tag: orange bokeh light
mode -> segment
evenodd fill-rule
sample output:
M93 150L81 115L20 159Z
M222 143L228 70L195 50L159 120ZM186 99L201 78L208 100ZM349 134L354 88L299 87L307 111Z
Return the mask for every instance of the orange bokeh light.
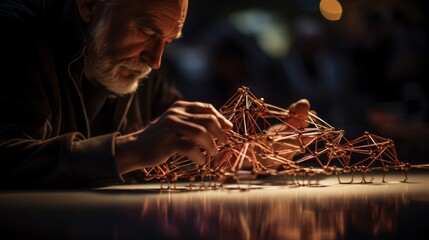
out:
M339 20L341 18L342 12L342 7L339 1L335 0L321 0L320 3L319 7L322 15L327 19L333 21Z

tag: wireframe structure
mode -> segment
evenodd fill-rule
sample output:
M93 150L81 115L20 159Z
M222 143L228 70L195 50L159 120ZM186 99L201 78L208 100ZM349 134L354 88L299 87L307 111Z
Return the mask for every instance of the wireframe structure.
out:
M308 127L300 128L289 123L295 116L285 109L266 103L263 98L257 98L248 87L242 87L237 89L236 93L220 108L220 112L234 124L233 129L227 132L230 141L223 145L218 144L219 155L212 157L204 153L206 160L204 165L198 166L185 156L179 155L175 156L165 163L159 166L142 169L148 180L157 179L168 184L175 183L180 179L190 180L190 188L196 179L201 179L201 187L216 187L216 181L220 186L228 179L254 179L259 175L313 176L322 174L326 175L337 174L339 183L350 183L355 182L353 177L355 173L360 173L362 177L360 183L373 182L372 171L383 171L383 182L385 182L384 173L392 169L404 171L405 177L404 181L407 181L407 172L413 167L429 167L425 166L415 166L399 161L393 141L368 132L357 138L350 140L346 138L344 130L337 130L315 114L310 112L304 121L308 122ZM347 181L341 180L342 175L351 175ZM369 173L371 176L369 181L365 178Z

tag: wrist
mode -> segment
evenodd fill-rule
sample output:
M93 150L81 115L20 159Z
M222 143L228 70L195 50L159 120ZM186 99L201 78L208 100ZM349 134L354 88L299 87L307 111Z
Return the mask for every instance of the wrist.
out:
M116 137L115 142L115 160L117 169L120 174L124 174L137 169L138 168L134 162L136 161L132 161L131 155L132 149L131 151L131 147L137 140L133 133L128 135L121 135Z

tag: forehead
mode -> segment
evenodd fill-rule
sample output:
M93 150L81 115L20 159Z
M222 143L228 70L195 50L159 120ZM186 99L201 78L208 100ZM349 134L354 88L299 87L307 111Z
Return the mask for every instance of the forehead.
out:
M139 25L146 25L149 27L159 28L167 32L180 31L184 24L187 12L188 0L115 0L105 2L111 6L113 15L117 15L115 20L121 22L121 21L128 22L132 21Z
M167 17L168 19L177 21L183 23L185 19L187 11L188 4L188 0L116 0L112 1L107 1L106 3L122 13L135 18L149 16L147 15L158 16L159 18L163 18Z

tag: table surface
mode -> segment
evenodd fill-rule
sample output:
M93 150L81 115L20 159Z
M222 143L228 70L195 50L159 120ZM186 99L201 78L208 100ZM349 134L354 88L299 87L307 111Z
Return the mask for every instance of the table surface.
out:
M383 183L381 173L374 173L372 183L370 174L365 176L368 183L360 183L361 176L354 175L355 182L350 184L339 183L336 175L316 176L309 178L293 178L289 176L278 176L237 184L226 184L221 188L211 188L206 182L203 189L197 182L191 189L188 183L178 183L175 190L161 190L160 183L154 183L114 186L96 189L73 191L0 191L0 228L3 235L16 236L12 239L192 239L390 239L428 239L429 213L429 170L410 170L407 182L401 182L405 178L403 172L388 172ZM343 175L341 179L344 182L352 177Z

